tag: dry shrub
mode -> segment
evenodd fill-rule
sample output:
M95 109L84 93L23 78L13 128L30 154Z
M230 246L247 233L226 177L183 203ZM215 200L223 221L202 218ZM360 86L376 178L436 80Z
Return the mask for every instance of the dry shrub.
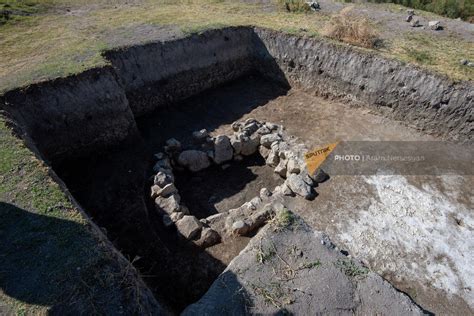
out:
M368 19L352 14L352 7L346 7L338 14L333 16L330 21L328 21L323 31L323 34L328 37L341 41L364 47L369 48L374 48L380 36Z
M307 4L307 0L278 0L278 2L279 6L285 9L286 11L291 12L306 12L311 11L311 7Z

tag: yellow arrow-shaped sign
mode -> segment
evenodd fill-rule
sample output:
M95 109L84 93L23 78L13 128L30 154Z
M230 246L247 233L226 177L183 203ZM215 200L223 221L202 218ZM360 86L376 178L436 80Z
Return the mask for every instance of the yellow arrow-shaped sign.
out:
M336 142L328 145L324 147L316 149L310 151L305 154L305 160L308 172L312 175L330 154L335 148L339 143L339 141Z

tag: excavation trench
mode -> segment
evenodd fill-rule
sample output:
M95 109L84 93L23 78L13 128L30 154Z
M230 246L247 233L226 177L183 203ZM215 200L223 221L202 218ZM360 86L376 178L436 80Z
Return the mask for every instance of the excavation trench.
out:
M71 193L88 212L94 221L105 230L109 238L140 270L144 279L162 303L177 313L201 297L234 256L240 252L248 242L249 237L235 237L225 242L206 249L199 248L185 239L173 228L163 226L162 215L150 197L151 177L153 176L154 154L163 151L166 139L177 138L184 146L193 145L192 132L205 128L211 131L215 128L241 118L243 114L277 96L286 92L280 85L256 76L248 76L219 88L212 89L182 102L158 110L136 121L141 136L139 141L120 146L100 156L93 155L79 159L66 159L52 166L67 185ZM273 188L282 181L257 153L238 162L232 161L222 165L214 165L199 172L175 171L176 182L183 204L189 208L191 214L200 219L238 207L259 195L260 188ZM258 85L260 89L251 89Z
M468 82L454 83L443 77L394 61L315 39L296 37L258 28L240 27L210 31L182 39L114 50L104 53L113 66L88 71L78 75L55 80L8 92L2 98L0 104L32 149L48 162L93 221L102 227L108 238L137 268L160 302L174 312L178 312L201 297L234 256L247 244L249 237L236 237L229 243L221 243L207 249L197 247L163 225L162 217L150 197L150 178L153 174L154 154L161 151L167 139L176 137L185 145L192 143L191 132L205 128L211 133L230 124L271 101L286 95L290 88L305 90L320 96L337 98L351 104L365 105L391 119L400 120L413 127L447 139L472 140L473 86ZM273 188L281 182L271 169L266 168L258 154L237 162L231 162L228 167L214 166L198 173L176 172L176 185L192 214L201 218L237 207L257 195L262 187ZM310 121L303 111L290 114L305 122Z

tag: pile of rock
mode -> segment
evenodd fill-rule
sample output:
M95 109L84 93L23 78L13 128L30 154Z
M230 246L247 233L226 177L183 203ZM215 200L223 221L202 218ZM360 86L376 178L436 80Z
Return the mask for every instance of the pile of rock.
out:
M292 196L298 195L307 199L313 199L316 195L314 188L318 183L325 180L321 173L312 176L307 173L301 150L295 145L290 142L281 125L261 121L251 118L241 122L232 123L233 134L229 136L225 135L218 135L212 138L205 129L193 132L193 146L189 149L183 150L181 143L175 139L169 139L164 148L164 153L155 154L157 161L153 169L155 173L151 194L157 208L164 213L163 220L164 225L168 227L175 226L180 234L185 238L193 241L200 246L207 247L219 242L220 234L216 232L244 235L254 231L263 225L274 212L272 205L272 197ZM190 214L188 208L181 204L181 200L174 182L173 168L186 169L192 172L198 172L214 164L220 165L231 160L241 161L244 156L249 156L258 153L265 159L267 165L273 168L274 172L286 180L282 185L276 187L273 192L265 188L261 190L260 195L238 208L228 212L214 215L206 219L200 220ZM212 228L216 222L221 222L225 218L225 229Z
M420 21L415 15L415 11L412 9L408 9L407 12L407 16L405 20L410 23L411 27L420 27L421 25ZM438 31L439 30L443 30L443 28L441 25L440 21L429 21L428 23L428 27L432 30ZM425 29L425 27L422 28Z

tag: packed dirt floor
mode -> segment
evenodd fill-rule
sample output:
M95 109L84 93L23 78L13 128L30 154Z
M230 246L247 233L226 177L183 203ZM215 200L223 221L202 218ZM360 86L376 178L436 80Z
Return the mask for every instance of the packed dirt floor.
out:
M313 202L299 198L288 198L288 205L314 228L327 233L337 245L365 263L376 272L388 279L398 288L407 293L424 308L434 313L447 314L470 314L474 305L472 260L474 251L473 247L474 201L471 191L474 183L474 176L342 176L334 176L315 190L320 194ZM310 149L340 140L421 140L428 141L436 139L421 133L398 122L391 121L366 109L351 107L336 101L323 99L300 90L290 90L286 94L270 100L246 113L243 118L253 117L257 119L282 124L290 135L296 136ZM252 91L256 98L267 95L272 89L272 85L257 78L258 84L252 84L252 78L247 81L232 84L205 96L214 103L226 103L226 99L220 99L224 92L232 95L240 89L244 94ZM221 133L230 129L229 124L222 124L213 132Z

